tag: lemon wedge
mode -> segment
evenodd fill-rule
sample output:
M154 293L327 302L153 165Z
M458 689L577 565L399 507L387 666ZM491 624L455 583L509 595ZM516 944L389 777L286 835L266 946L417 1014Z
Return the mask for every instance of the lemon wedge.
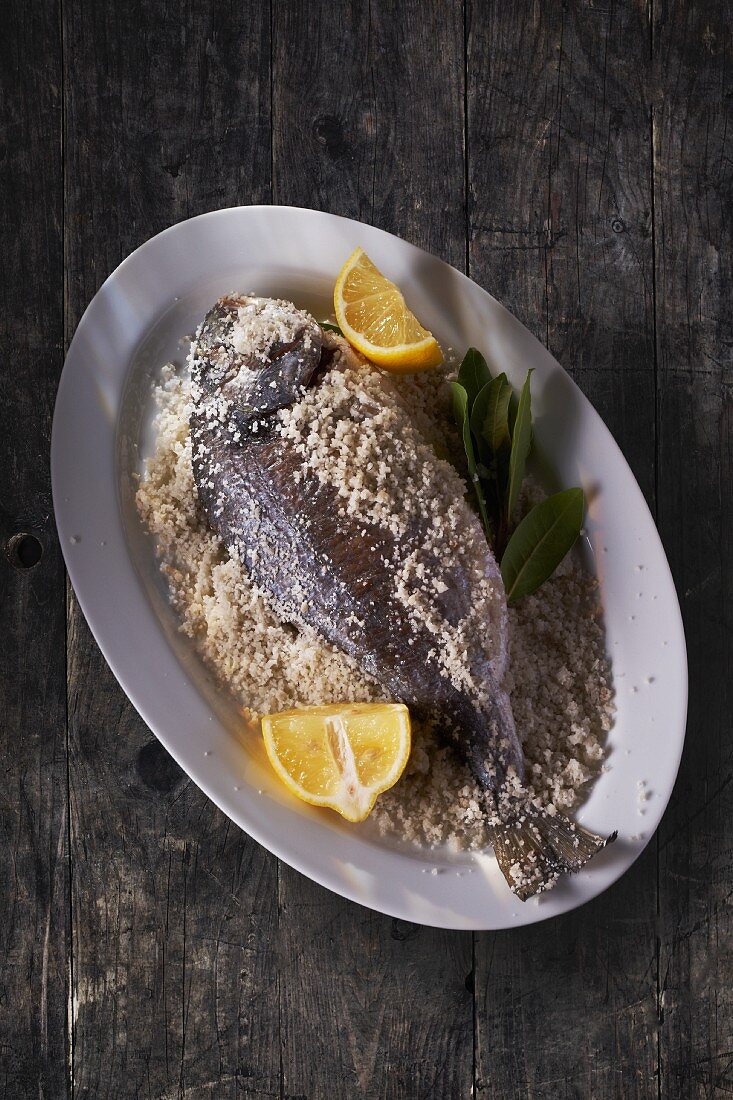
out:
M347 340L371 361L395 373L421 370L439 365L443 359L440 347L430 332L423 327L406 305L402 292L380 272L361 248L357 248L348 259L339 273L334 290L334 307L339 326Z
M262 717L262 730L266 751L275 772L292 793L305 802L334 809L350 822L362 821L369 815L378 796L396 783L403 771L409 757L411 741L409 711L403 704L346 704L296 709Z

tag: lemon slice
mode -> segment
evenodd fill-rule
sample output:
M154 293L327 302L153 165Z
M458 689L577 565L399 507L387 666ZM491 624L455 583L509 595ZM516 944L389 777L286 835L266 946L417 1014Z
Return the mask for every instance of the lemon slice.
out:
M411 741L409 711L405 705L377 703L331 705L292 710L262 717L262 731L267 754L278 776L293 794L307 803L333 808L349 821L362 821L370 814L378 795L394 785L402 773L409 757Z
M441 349L432 334L422 326L407 306L399 288L383 276L361 248L357 248L342 267L336 282L334 293L334 304L339 326L347 340L371 361L393 372L408 372L438 366L443 360Z

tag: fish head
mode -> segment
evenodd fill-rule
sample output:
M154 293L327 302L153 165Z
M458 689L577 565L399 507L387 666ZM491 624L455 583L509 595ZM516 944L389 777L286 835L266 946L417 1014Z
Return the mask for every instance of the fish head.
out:
M226 401L238 424L245 425L256 422L295 402L307 386L322 360L322 329L311 316L288 302L249 295L228 295L217 302L207 315L194 340L190 357L192 381L203 397L221 397Z

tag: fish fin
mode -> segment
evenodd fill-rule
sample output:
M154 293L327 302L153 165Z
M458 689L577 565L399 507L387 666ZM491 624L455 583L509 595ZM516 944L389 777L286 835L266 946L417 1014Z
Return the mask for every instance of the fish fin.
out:
M503 875L513 892L523 901L550 888L562 874L577 872L598 852L616 839L616 832L605 838L589 832L562 814L549 814L546 810L527 803L519 803L506 819L492 823L492 839L496 856Z

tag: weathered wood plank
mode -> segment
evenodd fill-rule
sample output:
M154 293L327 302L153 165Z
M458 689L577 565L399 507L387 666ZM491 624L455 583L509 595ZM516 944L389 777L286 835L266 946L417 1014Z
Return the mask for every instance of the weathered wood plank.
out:
M447 4L431 0L410 0L398 8L386 2L335 7L326 0L307 5L275 5L273 31L273 168L274 202L315 207L363 220L398 233L464 269L465 265L465 226L463 124L463 37L462 4L457 0Z
M439 931L384 917L332 895L281 864L280 889L282 950L280 972L284 1088L286 1096L316 1098L460 1097L469 1096L472 1085L472 999L470 935Z
M182 773L145 728L104 663L72 598L68 623L73 932L75 956L74 985L75 1086L77 1096L254 1097L278 1095L280 1079L276 949L277 921L276 861L220 814ZM214 207L269 199L269 13L258 4L143 5L128 0L111 6L63 5L66 70L68 336L99 283L131 249L170 223Z
M123 1095L252 1097L277 1095L279 1079L276 940L277 917L276 862L232 825L185 776L134 712L102 659L79 612L72 613L69 625L69 651L74 947L75 1094L96 1097L121 1095L119 1082L125 1081Z
M470 273L518 315L570 371L612 428L650 501L654 504L654 333L649 111L647 97L649 30L642 6L542 4L509 6L470 4L468 19L468 161L470 196ZM655 854L652 848L610 893L571 915L515 933L480 936L476 939L477 1043L477 1095L487 1097L644 1097L656 1095L657 1042L656 1026Z
M730 921L733 888L733 757L730 733L733 672L733 452L733 317L731 312L733 177L733 13L729 2L655 4L654 52L659 92L654 111L654 175L659 392L659 520L682 602L687 634L691 687L687 743L675 795L660 829L660 996L662 1008L661 1084L663 1097L718 1097L733 1092L733 928Z
M730 278L729 13L719 4L653 4L658 91L654 117L657 265L652 264L649 30L641 7L477 4L469 10L469 146L472 274L517 313L573 372L616 433L651 503L655 503L653 285L657 277L659 520L684 599L694 683L689 743L678 793L661 831L661 1086L664 1096L714 1096L730 1090L731 1011L729 714L731 558L730 323L724 297ZM468 1095L471 1078L470 940L392 923L335 898L284 868L276 905L274 862L225 823L149 736L111 678L72 603L69 620L77 1092L81 1095L333 1095ZM64 1095L65 931L63 688L54 672L63 645L60 560L47 526L48 484L35 458L46 442L59 355L60 282L35 291L37 272L59 269L59 210L50 199L58 163L54 8L35 6L4 40L0 76L9 110L0 223L7 254L5 359L15 365L0 413L25 426L2 480L1 535L31 524L45 545L44 562L25 577L5 568L0 609L7 641L0 677L6 710L1 803L6 856L16 922L4 920L2 1080L7 1094ZM66 5L68 335L98 283L132 247L177 218L235 201L266 201L270 195L269 14L250 5L144 6L127 1L107 11ZM332 209L390 227L463 266L461 8L430 4L363 9L275 4L274 156L276 199ZM477 1062L480 1095L602 1096L657 1094L654 854L652 850L608 896L548 926L476 940ZM49 944L45 1009L38 957L38 944ZM279 1078L280 986L284 1080Z
M149 4L126 2L92 9L75 1L64 5L67 191L66 216L68 302L67 331L70 336L89 297L127 253L155 233L180 220L222 206L270 200L269 23L267 12L252 0L225 6L211 1L186 7L164 0Z
M5 4L0 42L0 226L2 318L0 330L0 437L3 446L0 467L0 834L0 1089L5 1096L58 1098L68 1095L66 1012L69 981L67 802L65 716L64 572L52 514L48 453L53 401L62 363L62 326L61 53L56 2L40 2L31 8L21 3ZM30 533L30 542L11 541L21 532Z
M465 257L464 166L462 136L463 80L463 27L461 6L422 1L394 7L385 3L340 6L337 14L331 3L274 6L273 171L276 201L328 209L390 229L464 267ZM282 866L280 884L282 950L281 985L284 1094L305 1097L469 1097L472 1085L472 995L465 982L471 967L471 937L400 924L337 898Z

